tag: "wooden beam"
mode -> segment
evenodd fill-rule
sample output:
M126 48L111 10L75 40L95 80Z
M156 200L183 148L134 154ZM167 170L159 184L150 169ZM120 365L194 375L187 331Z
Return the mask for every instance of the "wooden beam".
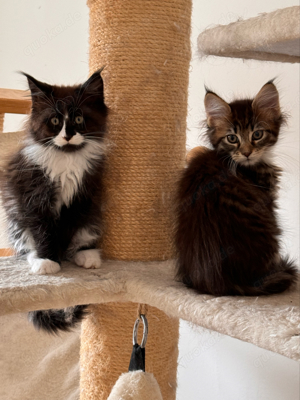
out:
M13 249L9 248L0 248L0 257L6 257L11 256L15 254Z
M4 128L4 119L5 115L2 113L0 113L0 133L2 133Z
M10 113L21 114L29 114L31 107L31 103L30 92L28 91L12 89L6 89L0 88L0 114Z

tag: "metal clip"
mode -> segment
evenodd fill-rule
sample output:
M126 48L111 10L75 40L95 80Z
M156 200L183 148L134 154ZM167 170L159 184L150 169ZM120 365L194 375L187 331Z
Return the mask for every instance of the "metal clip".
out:
M141 314L140 317L143 323L143 336L142 341L140 347L143 348L145 347L147 341L148 331L148 322L146 316L143 314ZM135 322L133 332L133 345L135 345L137 344L138 326L139 328L140 319L138 318Z

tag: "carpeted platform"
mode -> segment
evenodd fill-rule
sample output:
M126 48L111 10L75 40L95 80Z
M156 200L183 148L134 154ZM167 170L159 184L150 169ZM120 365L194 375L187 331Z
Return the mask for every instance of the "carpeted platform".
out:
M28 262L11 257L0 259L0 315L16 313L39 309L56 308L62 308L70 305L129 301L139 303L144 303L158 308L171 317L181 318L204 327L256 345L280 354L295 360L299 360L299 330L300 320L299 287L278 295L259 297L216 297L208 295L198 295L174 280L174 261L154 262L137 262L105 261L99 270L85 270L66 262L59 274L51 275L30 275Z
M280 9L270 13L264 13L256 17L246 20L242 20L226 25L220 25L207 29L198 36L198 49L201 56L215 55L216 56L273 61L293 63L300 62L300 6L287 7L289 8Z

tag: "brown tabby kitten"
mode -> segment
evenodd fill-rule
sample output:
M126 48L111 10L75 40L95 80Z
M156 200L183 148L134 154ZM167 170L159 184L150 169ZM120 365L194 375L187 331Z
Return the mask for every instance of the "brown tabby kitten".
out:
M277 186L281 170L271 163L270 152L277 141L280 129L284 119L280 109L278 91L271 80L260 91L253 100L248 99L235 101L229 104L214 93L208 90L205 97L205 105L207 117L207 136L213 148L196 156L184 171L179 184L177 196L177 215L176 244L178 252L178 266L177 275L185 284L201 293L208 293L216 295L261 295L282 292L291 286L296 280L296 267L293 262L279 255L279 237L281 233L275 214Z

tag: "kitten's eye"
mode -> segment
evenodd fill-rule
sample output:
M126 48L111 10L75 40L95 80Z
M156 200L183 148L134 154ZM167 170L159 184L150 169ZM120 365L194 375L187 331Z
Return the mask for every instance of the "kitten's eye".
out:
M263 137L263 133L265 133L261 130L259 131L255 131L252 136L253 141L254 140L258 140L262 138Z
M227 135L227 139L229 143L234 144L239 142L239 140L237 136L232 134L233 135Z
M78 124L82 124L84 119L83 118L82 116L76 116L75 119L75 123Z
M59 119L57 117L53 117L52 119L51 117L51 123L56 126L57 125L59 124Z

